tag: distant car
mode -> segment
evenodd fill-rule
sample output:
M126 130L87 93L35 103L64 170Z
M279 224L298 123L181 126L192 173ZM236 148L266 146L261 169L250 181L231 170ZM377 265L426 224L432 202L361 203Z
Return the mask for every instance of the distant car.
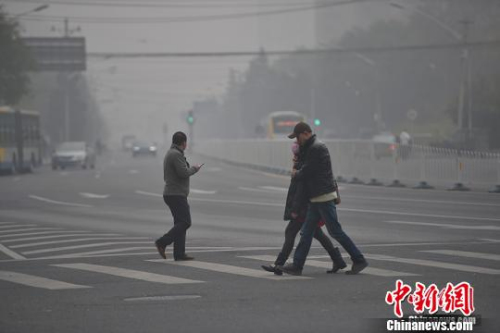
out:
M76 141L71 142L64 142L57 146L52 156L52 169L55 170L58 168L64 169L67 167L80 167L85 169L89 167L93 169L95 167L95 163L96 159L94 151L84 142Z
M131 151L133 147L134 142L137 140L135 135L129 134L122 136L122 149L125 151Z
M153 143L154 144L150 144L142 142L135 142L132 146L132 155L133 157L142 156L151 156L155 157L157 154L157 145Z
M393 157L394 153L397 148L397 140L395 135L389 132L382 132L373 136L372 140L374 144L374 152L375 158L379 159L382 157Z

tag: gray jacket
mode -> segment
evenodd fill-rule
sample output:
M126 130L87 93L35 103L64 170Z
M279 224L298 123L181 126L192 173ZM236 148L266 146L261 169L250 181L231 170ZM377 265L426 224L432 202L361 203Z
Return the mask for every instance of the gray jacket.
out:
M189 178L197 172L196 168L190 166L185 157L183 151L179 146L172 144L165 157L163 164L165 185L163 195L177 195L188 196L189 192Z

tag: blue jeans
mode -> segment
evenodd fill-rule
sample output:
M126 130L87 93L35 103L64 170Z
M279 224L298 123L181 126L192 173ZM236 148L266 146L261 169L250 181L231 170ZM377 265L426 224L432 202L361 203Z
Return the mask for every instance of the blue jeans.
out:
M365 260L363 255L346 233L342 229L337 216L336 207L333 201L327 201L329 202L314 203L310 203L308 209L306 219L301 230L301 237L294 254L294 265L297 267L302 269L305 263L308 253L310 249L315 229L321 218L325 221L325 224L329 234L342 245L342 246L349 254L353 262L359 262Z

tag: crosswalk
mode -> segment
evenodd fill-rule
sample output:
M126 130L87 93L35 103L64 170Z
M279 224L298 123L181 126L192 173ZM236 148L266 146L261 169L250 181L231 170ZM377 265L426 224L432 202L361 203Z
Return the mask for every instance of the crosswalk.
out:
M174 284L184 284L209 283L215 281L220 274L246 279L260 279L283 283L291 281L305 282L324 277L324 272L332 267L331 260L326 256L312 256L308 258L303 276L277 276L261 269L260 265L274 262L278 249L271 247L191 247L187 249L190 253L203 253L228 252L223 256L207 256L215 259L209 260L179 261L156 259L158 255L151 240L146 237L133 237L116 233L99 233L86 230L68 230L52 227L41 227L35 224L20 224L13 222L0 222L0 284L9 283L49 290L67 290L93 288L92 283L88 285L75 284L68 281L53 279L42 274L28 274L10 269L3 269L2 261L14 261L66 259L65 263L49 264L53 269L75 272L85 272L99 276L106 275L121 279L132 279L147 283ZM500 254L439 248L438 244L433 244L433 248L418 251L406 256L398 256L375 253L364 253L371 265L360 275L376 278L422 277L437 270L465 274L500 275L500 269L494 267L500 260ZM111 265L100 265L89 263L89 259L105 256L127 256L131 259L133 254L137 257L126 262L135 264L140 263L141 270ZM497 244L498 240L484 240L484 244ZM188 273L193 279L178 275ZM73 276L70 273L56 276ZM203 275L204 281L198 278ZM199 272L207 272L200 276Z
M263 279L273 281L273 283L286 283L290 281L310 281L316 279L320 279L325 276L324 271L331 268L331 262L324 255L307 260L303 276L277 276L260 269L261 264L272 262L276 258L271 255L239 255L232 257L231 264L204 260L184 261L177 262L172 260L154 259L140 259L141 267L147 266L141 270L109 265L95 264L80 262L53 264L49 265L58 269L70 270L74 272L83 271L97 275L110 275L117 278L170 285L179 284L188 284L211 283L219 280L218 274L237 276L246 279ZM448 271L490 275L500 275L500 270L492 268L449 263L445 261L438 261L410 258L400 258L392 256L373 254L365 254L370 261L370 266L359 275L367 277L390 278L413 277L417 278L424 276L422 272L412 272L412 267L419 266L430 267ZM87 288L93 288L92 285L75 284L68 281L55 280L42 276L21 273L10 270L2 270L0 265L0 285L4 282L18 284L35 288L51 290L67 290ZM498 255L485 253L443 250L426 250L421 252L440 254L446 256L453 255L458 256L462 255L466 258L482 258L486 260L498 261ZM404 267L403 271L378 267L380 263L389 261L399 263L400 267ZM190 277L204 276L206 280L186 278L176 275L188 273ZM202 275L190 271L203 271L211 273ZM163 265L162 273L158 273L158 265ZM96 279L89 279L95 282L100 280ZM320 274L318 268L323 269Z

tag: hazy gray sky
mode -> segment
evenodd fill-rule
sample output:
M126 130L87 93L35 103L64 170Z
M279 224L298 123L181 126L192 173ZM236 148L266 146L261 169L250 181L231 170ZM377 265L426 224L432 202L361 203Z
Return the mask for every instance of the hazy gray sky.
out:
M316 42L315 33L314 10L309 10L271 15L239 17L239 14L281 10L314 5L313 0L186 0L182 1L154 0L148 1L114 0L49 0L45 2L18 0L5 0L5 8L10 15L17 15L35 8L42 3L49 3L48 9L20 17L24 36L62 36L64 28L62 18L69 18L69 29L72 35L86 37L87 52L180 52L257 51L262 47L268 50L285 50L304 46L313 47ZM230 68L242 71L247 67L248 57L218 58L175 58L101 59L89 58L86 74L92 84L92 88L112 131L113 138L116 142L123 134L133 133L155 140L161 138L161 124L167 123L170 130L185 129L184 114L191 106L194 98L223 94ZM332 38L338 38L343 31L356 24L366 7L357 4L326 9L332 14L332 19L339 22L338 29L332 29ZM168 19L189 20L185 22L160 23ZM217 17L228 16L238 16L231 19L221 19ZM367 20L359 20L366 25Z

